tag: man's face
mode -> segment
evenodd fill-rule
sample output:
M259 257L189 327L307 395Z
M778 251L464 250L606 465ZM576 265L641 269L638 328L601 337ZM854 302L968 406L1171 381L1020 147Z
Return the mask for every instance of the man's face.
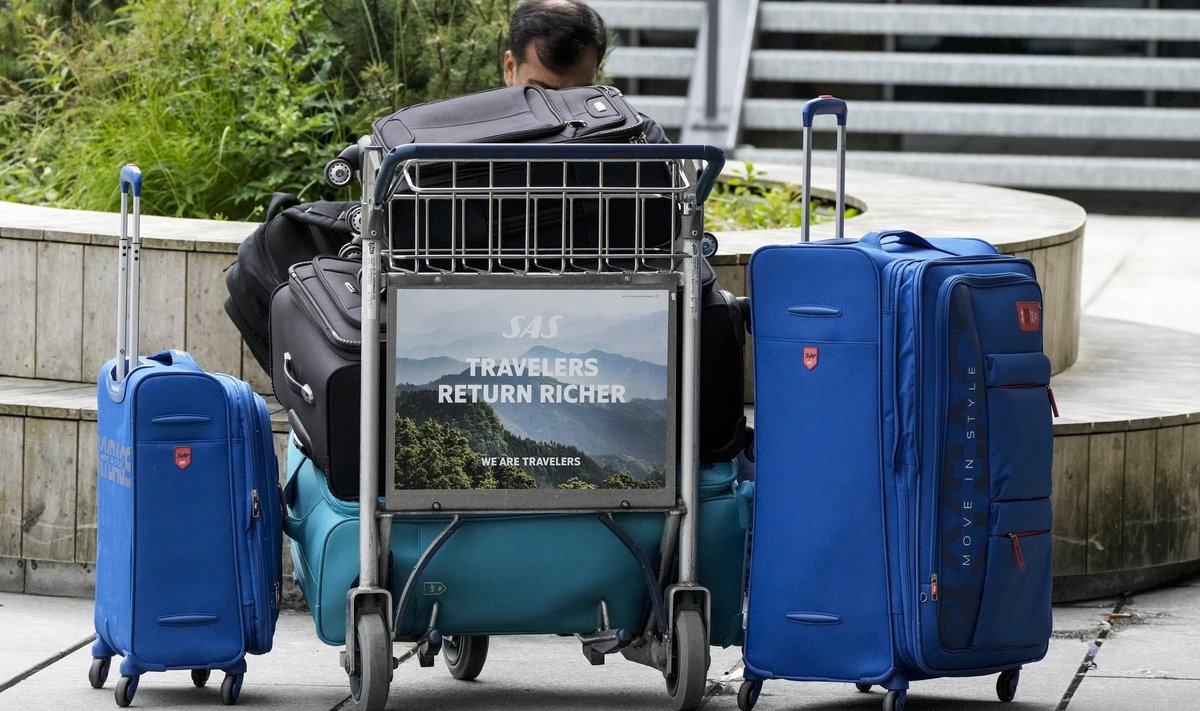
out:
M524 57L519 61L511 51L506 51L504 59L504 74L505 84L509 86L524 85L537 85L545 88L556 89L590 85L595 83L599 65L599 58L594 48L585 48L578 61L562 74L553 72L542 64L536 52L530 45L524 49Z

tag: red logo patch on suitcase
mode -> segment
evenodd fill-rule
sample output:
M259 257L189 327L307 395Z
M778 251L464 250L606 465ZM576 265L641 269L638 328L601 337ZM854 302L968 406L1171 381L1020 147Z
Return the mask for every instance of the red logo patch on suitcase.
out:
M1024 332L1036 332L1040 330L1041 326L1041 306L1040 302L1034 301L1018 301L1016 304L1017 317L1019 329Z
M190 466L192 459L192 452L191 447L183 446L175 448L174 453L176 466L181 470L184 470Z
M819 353L818 348L814 347L805 347L803 350L803 363L807 369L812 370L817 366Z

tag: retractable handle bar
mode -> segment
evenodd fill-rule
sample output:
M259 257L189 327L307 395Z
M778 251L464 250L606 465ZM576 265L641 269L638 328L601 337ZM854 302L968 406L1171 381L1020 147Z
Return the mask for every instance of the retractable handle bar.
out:
M845 101L828 95L823 95L805 103L802 109L803 145L804 160L802 218L802 241L810 241L810 221L812 158L812 144L813 122L817 115L834 115L837 122L837 140L836 237L840 239L844 236L845 188L846 125L848 109Z
M122 380L137 365L138 353L140 257L140 199L142 188L142 173L136 164L130 163L121 168L119 182L121 197L121 223L118 248L117 343L117 380ZM132 240L129 231L130 195L132 191Z

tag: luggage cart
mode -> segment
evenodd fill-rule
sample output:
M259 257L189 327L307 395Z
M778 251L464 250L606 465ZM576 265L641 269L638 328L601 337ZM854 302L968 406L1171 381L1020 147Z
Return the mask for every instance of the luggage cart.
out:
M360 709L383 709L395 666L392 643L413 607L422 572L455 535L476 520L499 514L532 518L582 514L597 516L635 559L642 576L627 585L646 587L651 609L641 630L610 629L608 608L599 601L595 634L576 633L593 665L612 652L663 671L673 710L695 709L703 700L709 656L708 591L697 582L697 452L700 261L703 221L702 206L724 163L722 151L709 146L666 145L434 144L400 146L385 154L366 137L360 141L362 290L362 344L378 343L382 328L389 334L388 363L376 348L362 348L359 579L347 595L346 647L341 659ZM664 436L669 457L660 489L534 490L405 490L387 476L386 497L376 497L381 471L389 474L393 463L380 461L378 418L382 412L378 384L386 379L395 398L396 319L405 311L399 301L420 290L478 289L502 296L509 290L541 290L551 299L575 289L667 293L671 393ZM442 649L454 677L473 678L484 659L469 631L440 628L438 603L434 602L416 649L423 667ZM448 523L423 550L395 601L388 586L392 522L434 516ZM630 512L661 515L663 524L657 569L617 520ZM666 209L671 235L648 234ZM524 224L513 234L512 221L521 218Z

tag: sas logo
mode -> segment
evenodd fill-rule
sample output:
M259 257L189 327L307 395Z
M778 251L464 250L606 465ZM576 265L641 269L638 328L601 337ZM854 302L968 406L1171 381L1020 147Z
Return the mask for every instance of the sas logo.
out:
M805 347L803 350L803 363L806 368L813 371L818 364L819 352L817 347Z
M175 448L174 453L174 457L175 465L181 470L186 470L190 465L192 461L192 451L191 447L185 446L180 446Z
M1016 309L1018 326L1021 332L1038 332L1041 328L1041 312L1042 308L1040 302L1034 301L1019 301L1015 303Z
M559 331L559 325L564 317L560 315L545 317L540 315L531 318L517 314L511 318L509 332L502 334L504 338L509 339L523 338L544 339L556 338Z

